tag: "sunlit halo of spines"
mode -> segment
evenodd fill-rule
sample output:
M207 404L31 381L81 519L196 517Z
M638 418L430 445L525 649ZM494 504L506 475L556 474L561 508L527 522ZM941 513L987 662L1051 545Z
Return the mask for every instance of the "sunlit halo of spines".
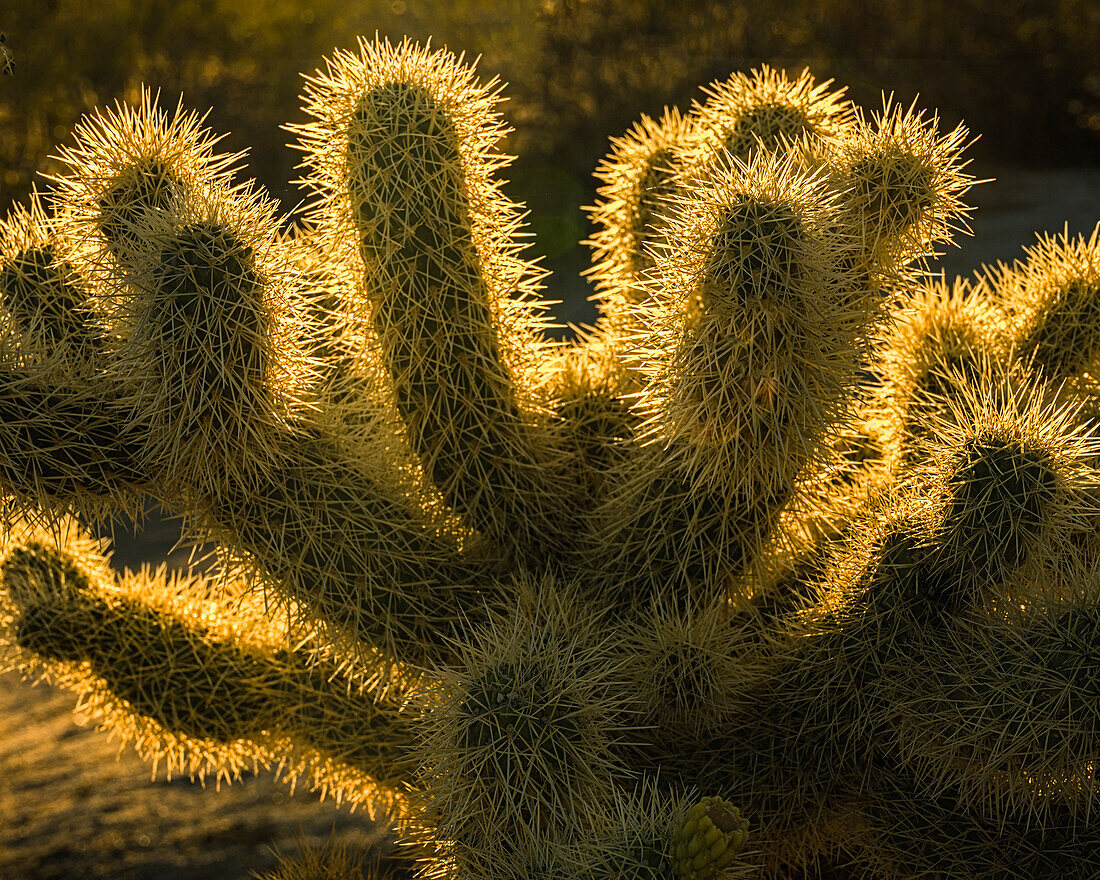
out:
M799 170L789 160L760 152L747 164L732 158L719 162L674 204L668 246L661 255L650 306L656 313L643 323L655 328L650 339L637 341L650 385L638 406L652 414L646 432L661 432L665 440L681 436L705 447L718 443L731 448L754 442L763 424L785 424L797 435L801 426L836 420L853 336L867 317L843 308L844 276L828 257L830 246L844 234L827 221L836 206L820 174ZM729 470L730 461L720 455L713 478L726 481L734 472L748 478L743 466ZM801 452L814 448L821 438L792 437ZM772 468L771 456L754 456L759 467ZM734 371L749 371L739 378Z
M1094 394L1096 387L1097 355L1100 349L1100 229L1099 223L1089 235L1070 236L1068 228L1060 234L1040 236L1036 244L1025 249L1025 257L1010 268L1002 268L994 283L1001 299L1013 315L1015 335L1019 345L1019 355L1054 381L1090 376L1088 387Z
M784 71L763 65L747 74L738 72L725 81L714 83L703 89L708 98L702 103L696 102L693 109L700 135L694 141L689 165L693 168L701 167L725 151L743 160L755 151L783 152L806 136L824 147L847 134L854 121L854 106L844 97L845 87L831 92L832 79L817 84L809 71L804 69L793 81Z
M968 216L971 210L962 200L962 195L977 181L964 170L970 161L961 159L962 152L971 144L968 129L961 123L951 131L941 135L938 116L916 108L915 102L907 108L885 97L882 110L869 115L861 109L857 110L855 126L830 154L838 185L849 194L866 252L876 271L887 275L918 259L934 254L936 245L950 242L955 233L969 234Z
M119 273L119 281L99 292L97 310L112 330L117 350L111 373L133 395L134 421L147 429L150 462L170 475L186 471L185 482L194 487L220 484L226 478L215 475L240 453L261 462L271 456L274 439L314 407L318 369L304 325L305 294L292 261L278 243L278 217L273 203L257 189L211 185L182 193L171 212L146 215L139 227L146 246L139 258ZM193 416L208 405L196 400L212 390L196 386L197 377L182 372L189 356L199 358L231 392L229 405L242 407L233 421L244 433L239 437L219 436L217 424L177 418L180 404ZM247 355L246 376L237 376L217 359L238 350ZM213 290L200 290L193 274L202 271L218 277ZM171 333L173 355L169 358L164 333ZM193 309L177 298L195 297ZM168 263L179 258L185 261L172 270Z
M307 77L302 106L313 121L286 128L299 137L294 147L303 153L306 175L300 182L318 195L308 216L316 226L329 256L349 263L368 285L372 274L355 244L362 237L353 187L365 185L352 161L349 141L362 95L390 84L401 83L424 90L437 104L437 110L455 133L461 165L461 187L482 278L503 345L501 355L516 377L533 374L549 345L538 337L538 330L549 325L536 294L545 272L520 256L531 240L522 230L522 208L504 196L500 174L514 159L498 151L497 144L510 130L497 109L502 86L497 78L481 83L462 55L415 45L407 39L395 46L387 40L368 42L360 38L359 51L336 50L324 70ZM352 305L370 310L369 290ZM537 408L537 402L529 399L524 403Z
M596 170L599 200L588 212L596 231L587 243L592 249L592 268L587 272L600 296L601 308L613 318L617 299L633 300L644 292L638 286L642 273L652 266L652 255L648 249L659 234L667 201L677 184L678 154L695 130L694 120L672 108L656 120L644 115L625 135L611 139L612 150Z
M379 716L393 715L382 724L397 724L399 700L378 683L394 681L380 665L371 668L366 654L355 665L332 656L317 644L317 632L288 628L288 618L272 611L261 595L246 584L229 580L218 585L186 573L146 568L119 576L111 569L104 542L91 539L71 520L52 534L33 524L14 524L0 568L8 579L19 575L19 553L58 555L85 584L79 593L60 594L66 575L45 585L30 577L10 585L0 605L0 627L5 634L0 666L78 692L77 712L113 733L154 767L200 779L213 774L219 783L264 766L291 784L300 779L329 797L383 813L403 797L396 784L407 770L386 760L364 772L361 760L347 755L373 736L365 724L358 741L350 728L335 725L326 733L323 702L309 705L325 695L316 690L323 680L331 698L346 690L346 708L363 710L356 695L375 694L381 699ZM22 618L39 610L49 612L50 626L39 638L57 638L67 628L58 657L40 656L20 645ZM240 719L257 710L262 715L246 730L232 731L211 713L238 691ZM190 702L167 700L157 692L181 674L194 681ZM113 624L109 643L100 644L96 626L129 620L134 645L115 643L123 629ZM161 715L179 717L172 725L154 716L150 701L158 703ZM148 655L147 681L133 677ZM377 781L370 771L384 769L395 775ZM76 604L86 603L84 617Z
M930 491L931 508L937 521L934 538L940 567L951 572L976 604L1005 601L1000 591L1020 566L1030 564L1054 582L1072 561L1072 536L1092 529L1100 512L1100 472L1095 465L1100 454L1100 434L1079 419L1080 402L1059 402L1051 388L1036 375L1024 375L1017 365L989 364L970 381L959 383L960 394L948 399L944 413L931 415L926 458L908 478Z
M143 87L139 104L117 103L113 109L98 109L81 120L74 128L75 145L60 147L58 157L66 169L52 179L57 186L50 199L66 233L90 265L111 272L116 261L124 264L139 256L144 247L141 232L133 226L152 219L148 216L172 212L177 197L192 189L229 185L244 154L215 154L214 149L220 139L203 127L206 116L184 109L182 98L172 112L160 106L160 94Z

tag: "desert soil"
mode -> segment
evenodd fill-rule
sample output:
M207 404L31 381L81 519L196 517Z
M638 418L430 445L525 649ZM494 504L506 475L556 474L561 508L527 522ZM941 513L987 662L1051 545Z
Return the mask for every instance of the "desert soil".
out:
M11 673L0 676L0 880L241 880L273 865L272 846L292 852L299 841L318 844L334 830L353 845L368 847L377 833L363 814L351 814L302 792L292 794L264 771L218 791L181 779L151 778L150 769L130 751L122 751L104 734L73 719L74 697L45 686L32 687ZM941 263L948 276L973 272L981 264L1022 257L1021 246L1034 244L1036 231L1061 232L1067 222L1070 235L1089 233L1100 219L1100 168L1038 171L974 168L975 176L998 178L974 190L971 201L976 207L973 239L960 238L961 249L951 248ZM172 527L163 526L119 549L118 561L135 566L144 558L159 559L172 544Z

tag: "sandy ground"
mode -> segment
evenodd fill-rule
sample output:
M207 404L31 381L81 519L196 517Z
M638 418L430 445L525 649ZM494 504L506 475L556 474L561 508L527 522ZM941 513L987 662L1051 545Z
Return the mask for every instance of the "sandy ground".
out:
M354 845L369 846L375 833L367 820L301 793L293 795L264 772L216 792L185 781L150 780L150 770L128 750L120 754L107 735L73 722L73 697L46 687L32 687L10 674L0 676L0 880L241 880L272 865L271 846L292 852L298 839L318 843L334 829ZM975 237L949 252L941 264L949 275L970 273L981 264L1022 257L1021 246L1034 243L1036 230L1061 232L1067 221L1070 234L1089 233L1100 218L1100 169L1036 171L974 168L975 176L998 178L973 191ZM161 527L139 544L119 548L118 560L134 566L146 555L161 556L171 545L171 527Z

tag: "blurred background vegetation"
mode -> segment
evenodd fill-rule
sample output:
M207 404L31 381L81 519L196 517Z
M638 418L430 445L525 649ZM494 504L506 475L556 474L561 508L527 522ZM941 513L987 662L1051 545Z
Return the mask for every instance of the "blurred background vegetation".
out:
M0 211L25 198L33 182L49 187L36 173L56 168L49 156L88 109L137 98L142 83L160 89L164 102L210 111L208 125L226 136L225 150L249 149L249 171L291 210L303 195L292 183L297 156L280 124L305 120L298 106L302 72L312 72L335 46L352 48L357 34L424 39L482 59L479 70L508 82L506 115L516 129L504 148L523 157L511 171L511 193L529 203L540 250L556 269L582 268L585 256L575 243L588 233L580 207L595 198L591 171L608 148L608 137L622 133L640 113L658 114L667 103L688 108L700 85L764 62L795 72L808 65L819 80L834 77L864 107L881 107L881 91L937 111L947 127L963 120L982 138L970 153L981 161L1047 165L1100 164L1100 4L1095 0L719 0L375 0L41 0L3 0L0 25L16 63L14 76L0 78Z

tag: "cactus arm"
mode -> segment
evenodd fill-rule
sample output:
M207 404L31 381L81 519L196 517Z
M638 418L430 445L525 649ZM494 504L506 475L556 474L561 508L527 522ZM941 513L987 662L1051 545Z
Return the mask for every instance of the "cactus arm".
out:
M395 694L374 694L366 672L350 673L305 641L290 649L274 625L242 612L204 623L197 619L207 587L197 578L169 578L163 571L126 575L117 583L93 543L74 534L58 545L46 534L31 532L11 539L1 569L6 649L19 669L57 680L82 696L82 706L156 762L164 756L196 771L232 772L251 761L266 763L278 754L288 775L305 775L316 785L342 789L343 796L360 797L362 788L392 788L408 776L409 726ZM326 765L338 765L327 777Z
M4 437L0 443L3 481L7 490L25 501L28 509L73 506L86 510L110 502L112 511L133 504L140 489L149 484L148 474L140 465L135 447L124 436L125 417L118 408L98 397L89 397L86 386L65 386L55 382L49 386L35 378L7 373L0 382L0 416Z
M683 197L677 217L667 233L671 243L654 296L653 314L645 322L656 328L647 356L649 383L638 404L647 417L636 457L626 463L608 506L616 512L597 519L610 524L595 545L621 548L609 563L613 569L653 561L645 577L662 584L719 583L741 573L758 556L782 506L789 500L800 472L823 455L829 432L840 418L846 383L854 372L854 338L871 313L851 310L846 279L831 261L828 197L821 179L765 154L750 164L713 168L710 177L697 180L698 191Z
M515 603L471 633L458 661L439 672L436 685L419 696L425 712L419 754L419 792L412 803L430 838L439 842L440 858L463 875L498 874L517 866L532 870L547 857L547 845L567 844L579 830L590 827L618 783L631 779L614 747L629 736L634 701L627 688L613 686L621 672L612 634L607 632L600 609L582 600L579 590L549 577L517 578Z
M911 774L883 766L878 772L873 794L866 799L867 814L875 837L875 867L882 876L909 877L933 875L951 880L1000 880L1029 880L1034 877L1049 880L1070 876L1086 876L1093 870L1099 840L1094 823L1064 820L1043 825L1011 820L979 810L960 808L957 803L958 789L951 789L935 799L915 792Z
M926 797L952 799L960 809L987 814L1010 823L1030 824L1051 830L1093 814L1100 794L1094 768L1100 755L1100 718L1095 681L1099 631L1096 604L1079 602L1060 607L1036 608L1011 620L978 620L951 631L937 654L922 656L912 671L924 684L919 692L907 676L896 700L899 750Z
M561 457L548 430L541 376L550 351L537 337L545 321L536 315L530 302L538 272L518 258L518 212L501 194L493 173L507 161L492 149L504 130L493 107L497 99L492 84L483 86L449 53L387 44L362 45L360 55L338 54L325 73L311 79L305 105L317 121L299 130L312 174L309 183L322 194L316 223L337 240L331 250L347 252L346 240L358 243L350 258L363 268L362 298L381 342L397 409L406 424L410 444L445 501L473 528L512 553L529 556L561 542Z
M1070 386L1093 396L1098 349L1096 341L1100 326L1100 228L1099 224L1089 236L1082 235L1071 239L1068 234L1040 237L1038 243L1025 250L1026 258L1013 267L994 274L993 284L1001 301L1013 316L1012 329L1020 357L1042 372L1052 382L1066 380Z
M39 509L78 510L92 518L127 510L133 513L140 509L139 495L150 479L139 461L138 451L126 431L126 410L111 382L103 380L98 372L104 364L106 341L89 308L88 281L75 270L51 221L36 194L27 210L17 206L0 224L0 403L2 482L14 502L27 514Z
M933 254L936 246L950 242L956 233L969 234L967 218L971 210L961 199L976 180L964 170L970 162L961 156L969 144L967 128L961 124L948 133L940 133L938 116L928 117L913 105L906 109L886 98L882 111L869 115L859 110L848 137L819 149L810 144L810 162L821 161L823 152L832 168L835 186L845 195L848 208L846 221L856 231L848 256L854 269L865 276L867 284L878 290L902 288L914 282L913 263Z
M593 252L592 267L587 273L595 286L602 315L608 332L623 332L638 315L628 307L647 297L645 274L653 268L655 255L664 239L663 231L669 207L668 199L676 189L682 154L688 147L695 125L694 119L675 110L666 110L659 121L645 116L622 138L612 138L612 150L597 169L596 176L601 184L598 203L588 210L596 232L588 243Z
M258 561L266 578L334 626L331 636L340 642L364 638L405 661L422 664L432 657L440 661L451 652L448 640L455 625L464 618L475 620L497 600L487 564L464 559L454 544L434 532L396 500L389 499L371 476L345 457L333 439L322 434L293 438L259 486L245 485L218 500L199 516L229 546L239 548Z
M989 373L1007 366L1012 357L1010 335L1005 313L997 304L989 284L958 279L951 285L939 281L925 282L908 290L883 338L876 346L874 368L880 379L873 391L872 406L883 427L888 469L896 474L919 461L936 418L948 418L951 411L949 401L965 395L967 387L998 381Z

